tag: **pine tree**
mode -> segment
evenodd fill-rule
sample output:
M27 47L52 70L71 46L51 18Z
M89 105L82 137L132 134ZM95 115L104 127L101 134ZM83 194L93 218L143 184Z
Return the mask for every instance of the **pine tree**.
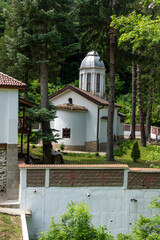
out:
M138 141L134 142L131 154L131 158L135 161L133 162L137 162L137 161L140 157L140 152L138 142L136 142Z
M147 15L138 14L134 11L126 17L125 16L117 17L117 19L114 15L112 25L117 29L119 29L120 36L118 41L120 45L126 48L126 46L130 46L130 49L133 49L136 54L137 58L137 90L138 98L139 116L139 120L141 127L141 146L146 147L146 140L144 122L145 124L145 104L143 104L143 98L142 94L144 91L142 87L142 65L143 69L147 63L148 67L151 63L149 63L149 56L157 55L157 50L159 47L160 40L159 35L159 27L160 19L158 16L154 21L151 15L145 16ZM148 82L149 76L148 74L148 79L145 79L145 82ZM153 62L153 58L151 61ZM147 86L146 84L143 85Z
M82 37L82 47L87 44L95 50L101 50L101 55L100 53L101 58L107 62L109 55L109 107L108 111L107 132L107 161L114 161L113 148L113 125L114 113L115 91L115 66L116 62L115 55L115 51L117 54L116 33L114 27L110 27L111 19L112 14L118 14L125 13L130 10L129 4L134 2L129 0L124 1L124 0L117 1L117 0L87 0L81 2L80 7L80 22L82 29L84 29Z
M23 71L27 76L30 69L34 70L32 66L36 67L37 71L39 69L40 74L41 94L41 107L49 110L48 89L48 78L49 70L54 66L58 66L59 62L63 60L67 56L74 53L74 50L77 49L77 44L74 44L76 37L74 30L74 24L69 14L72 1L68 0L61 0L57 1L47 0L13 0L13 14L8 14L8 26L12 28L14 34L9 36L8 37L8 48L10 56L16 57L16 64L18 63L18 59L23 69ZM52 146L50 141L46 138L43 138L43 157L44 163L51 163L51 158ZM50 134L50 121L42 121L42 131L46 136ZM24 50L21 53L20 49ZM26 66L26 72L24 71Z

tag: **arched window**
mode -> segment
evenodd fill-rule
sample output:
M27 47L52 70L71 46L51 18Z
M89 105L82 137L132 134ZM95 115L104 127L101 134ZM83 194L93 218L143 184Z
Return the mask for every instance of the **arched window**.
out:
M87 76L87 91L90 92L91 90L91 73L88 73Z
M72 98L69 98L68 100L69 104L72 104L73 103Z
M81 74L81 79L80 86L81 90L83 86L83 74Z
M100 91L100 74L97 74L97 78L96 91L98 94Z

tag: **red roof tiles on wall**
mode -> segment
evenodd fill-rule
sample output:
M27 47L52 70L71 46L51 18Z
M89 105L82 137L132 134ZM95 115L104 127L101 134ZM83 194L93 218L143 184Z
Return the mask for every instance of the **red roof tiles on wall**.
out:
M0 88L7 88L7 87L11 88L20 89L24 89L26 86L26 84L20 81L16 80L16 79L9 76L1 72L0 73Z
M100 106L108 106L109 104L109 102L104 99L101 98L91 93L76 87L71 85L67 85L67 86L63 88L55 93L49 96L49 99L53 99L57 96L61 94L67 90L71 90L75 92L94 103ZM114 106L118 108L121 108L121 106L115 103Z

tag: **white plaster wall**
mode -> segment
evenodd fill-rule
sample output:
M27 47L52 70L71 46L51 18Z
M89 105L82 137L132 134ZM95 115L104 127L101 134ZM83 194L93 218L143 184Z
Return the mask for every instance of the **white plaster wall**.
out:
M83 90L87 90L87 73L91 73L91 93L94 94L99 97L104 97L105 95L105 69L103 68L87 68L83 69L80 69L79 78L79 88L81 88L81 74L83 74L83 79L82 88ZM97 75L98 74L100 74L100 91L98 94L96 91Z
M151 133L151 137L152 139L156 139L156 134ZM158 140L160 140L160 136L158 134Z
M108 107L103 107L105 108L100 109L99 116L99 143L107 142L107 120L103 119L100 118L106 116L108 116Z
M141 132L139 131L135 131L135 136L138 138L142 137L141 136ZM124 136L129 137L131 133L131 131L124 131Z
M121 120L120 116L117 116L117 127L118 125L117 130L117 135L120 136L124 136L124 124L125 123L121 122Z
M118 118L117 120L118 116L118 111L116 107L114 110L114 121L113 125L114 123L113 127L113 131L116 137L117 135L118 137Z
M108 116L108 107L103 107L105 108L100 109L99 120L100 118L99 136L99 141L100 143L107 142L107 120L101 119L101 117L106 116ZM120 118L117 113L118 112L117 108L115 108L114 113L114 118L113 131L116 137L117 136L122 136L124 131L123 128L123 123L120 123Z
M60 187L40 188L27 188L21 188L20 204L20 208L26 209L30 209L32 212L32 217L28 219L28 224L30 239L36 239L37 233L44 231L49 229L50 221L53 215L57 221L59 215L66 211L67 204L71 202L71 201L76 202L83 201L84 203L88 203L89 206L93 215L93 224L96 226L103 226L105 225L112 234L117 235L119 232L124 233L129 233L132 226L134 222L139 216L141 214L147 217L151 217L155 211L148 207L150 200L151 202L152 197L156 197L160 194L160 190L125 190L121 187L94 187L64 188ZM137 202L130 201L131 197L137 199ZM90 197L87 197L86 192L90 193ZM36 193L33 191L36 190Z
M17 144L18 142L18 90L2 89L0 89L0 143Z
M58 111L57 112L57 118L55 122L51 122L51 127L60 130L59 134L61 139L62 137L63 139L58 140L59 144L63 143L66 145L83 146L85 142L86 136L86 112L80 112L64 111L60 110ZM63 135L62 130L64 128L70 128L70 133L71 137L70 138L63 138Z
M76 93L70 90L68 90L62 94L53 99L55 100L51 100L52 104L53 104L56 106L60 104L68 103L68 99L71 98L72 98L74 104L82 106L84 106L89 110L85 113L86 121L86 138L85 140L86 142L95 141L97 136L97 105ZM58 121L60 121L60 119L58 117L53 124L53 122L51 122L51 127L58 125ZM68 111L67 115L68 117L71 112L72 111ZM57 112L57 117L60 111L58 109ZM66 111L64 111L64 116L66 113ZM83 131L85 129L82 129L82 133ZM80 131L81 131L80 127L79 130ZM78 123L77 126L75 127L78 127ZM70 116L69 118L71 119ZM61 129L56 129L59 130ZM63 140L62 142L64 142Z
M99 143L106 143L107 141L107 120L103 119L100 119L100 126L99 139Z

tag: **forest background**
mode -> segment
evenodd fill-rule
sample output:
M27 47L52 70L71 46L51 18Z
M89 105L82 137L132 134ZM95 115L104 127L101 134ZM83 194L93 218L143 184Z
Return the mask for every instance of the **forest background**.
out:
M49 86L49 94L52 94L66 85L71 84L78 87L79 71L80 64L88 51L95 50L100 54L101 58L105 63L106 69L106 91L107 99L109 92L108 76L109 68L109 54L104 37L103 28L105 24L104 19L97 13L94 18L94 21L99 23L101 20L102 28L100 33L100 31L95 34L96 41L91 41L88 36L92 36L94 31L93 27L91 27L87 37L84 28L84 19L87 20L86 15L93 11L93 2L97 3L97 7L102 4L101 1L84 1L77 3L77 0L71 0L67 2L68 7L63 9L70 17L70 37L66 36L62 32L54 34L55 48L49 50L53 51L52 58L49 64L48 72ZM25 82L27 81L28 87L28 100L38 103L40 102L40 87L38 62L35 60L31 60L29 64L24 56L25 46L21 46L21 49L16 49L18 43L12 41L12 47L9 41L13 36L16 23L14 21L6 25L7 17L4 9L7 9L8 12L12 12L14 7L16 8L20 7L18 1L2 0L0 4L0 71ZM115 86L115 101L122 106L120 112L126 114L126 123L131 123L132 115L132 61L131 52L123 48L120 48L121 53L117 53ZM152 51L150 56L151 60L144 57L141 69L142 73L142 88L143 108L143 112L146 117L147 111L147 103L149 91L150 78L152 78L153 93L152 96L152 125L160 126L160 110L159 81L160 70L159 63L159 56L152 55ZM142 13L142 9L135 4L128 6L129 11L135 10L139 13ZM25 34L23 29L19 36L24 40L24 44L28 44L27 36ZM154 14L155 16L159 8L153 10L149 9L144 15ZM136 103L136 123L139 123L138 107ZM26 72L27 64L30 65L28 73L28 78L26 81ZM85 11L85 4L90 4L91 8ZM20 12L18 17L16 15L17 21L21 19ZM35 13L30 11L30 15ZM13 45L16 50L13 50Z

